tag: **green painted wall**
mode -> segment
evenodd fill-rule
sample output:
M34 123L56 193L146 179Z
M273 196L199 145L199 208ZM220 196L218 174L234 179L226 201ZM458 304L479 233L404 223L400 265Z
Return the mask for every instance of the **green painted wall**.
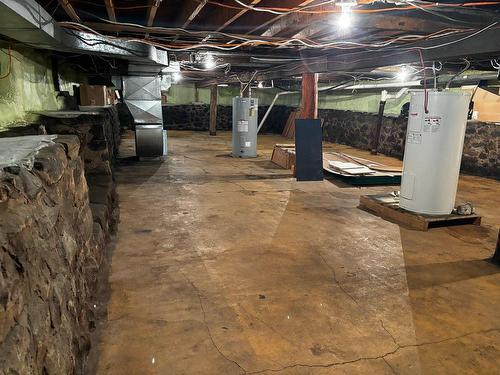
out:
M11 61L9 61L9 50L7 44L0 44L0 130L5 128L23 124L29 121L33 121L37 117L31 112L38 111L60 109L63 103L57 97L52 77L50 53L26 48L11 49ZM66 65L61 64L60 71L61 81L61 89L68 91L73 95L72 84L81 83L86 81L84 76L76 72Z
M319 100L319 108L357 111L362 112L377 113L379 105L380 93L373 92L367 93L320 93ZM171 86L167 93L169 104L174 105L191 104L196 101L196 89L195 84L179 84ZM275 89L252 89L252 97L259 98L259 105L269 105L272 101L274 97L281 90ZM218 103L221 105L231 105L233 97L239 95L239 87L233 86L231 87L219 87L219 92ZM386 115L399 115L402 105L409 101L409 94L397 100L390 100L386 103L385 112ZM282 95L275 104L279 105L300 106L301 99L299 94ZM198 101L207 105L210 100L210 90L207 88L198 88Z

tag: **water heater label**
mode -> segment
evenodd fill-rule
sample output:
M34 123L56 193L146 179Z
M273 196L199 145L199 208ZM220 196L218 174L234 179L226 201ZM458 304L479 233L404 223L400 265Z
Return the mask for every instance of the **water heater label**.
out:
M409 132L407 138L407 142L411 144L421 144L422 142L422 134L418 132Z
M239 120L237 124L238 130L238 132L248 132L248 126L249 122L246 120Z
M245 143L245 147L251 147L251 142L247 141Z
M424 132L429 132L434 133L438 132L441 126L441 117L425 117L424 120Z

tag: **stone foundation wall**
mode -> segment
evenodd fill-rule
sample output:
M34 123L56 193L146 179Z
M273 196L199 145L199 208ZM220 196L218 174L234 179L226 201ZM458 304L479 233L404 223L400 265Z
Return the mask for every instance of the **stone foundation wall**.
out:
M462 160L461 171L471 174L491 177L500 179L500 126L495 123L489 123L469 121L467 125ZM323 121L323 135L324 139L331 142L344 144L366 150L371 150L373 134L376 128L377 115L367 113L333 110L319 110L319 116ZM400 117L384 117L379 146L379 153L403 159L406 135L407 119Z
M34 170L23 170L0 174L0 267L4 267L0 276L0 374L41 374L80 374L86 354L90 346L89 333L94 324L92 296L95 290L96 279L105 262L110 236L115 232L119 217L118 202L113 173L120 140L120 126L117 109L111 108L98 115L83 115L72 119L44 118L41 123L16 128L0 133L0 138L38 134L59 134L56 144L38 152ZM40 186L38 174L56 173L55 177ZM63 171L58 179L56 171ZM14 230L18 225L19 233Z
M21 127L13 128L0 133L0 137L10 137L41 134L61 134L77 136L80 144L79 154L84 162L85 175L89 188L91 208L96 226L96 230L101 234L97 237L102 239L102 247L108 241L110 236L115 231L119 216L118 201L113 173L114 166L118 154L120 141L120 133L121 129L118 110L116 107L105 108L99 115L82 115L72 118L61 118L45 117L41 119L40 124L32 124Z
M114 166L119 152L120 136L120 124L117 107L107 108L101 115L85 115L70 119L48 118L44 119L43 124L48 134L77 134L81 147L80 157L84 160L85 174L89 188L89 197L95 225L103 245L109 240L110 235L115 233L119 215L118 202L114 177Z
M467 173L499 178L500 174L499 152L500 142L500 125L493 123L486 123L470 121L467 126L461 170ZM323 136L326 141L343 144L366 150L370 150L372 146L372 138L377 124L377 115L369 113L324 109L319 109L319 117L323 122ZM175 106L163 106L163 112L165 128L173 130L193 130L208 131L209 123L209 105L177 105ZM403 159L406 135L407 119L402 117L384 117L381 132L379 147L379 153ZM286 106L274 106L261 132L266 133L281 133L290 113L293 108ZM218 106L217 119L217 130L232 130L232 106ZM259 122L264 115L268 107L263 105L259 109Z
M170 106L163 106L163 119L166 129L175 130L191 130L208 131L210 114L209 105L180 105ZM284 125L290 113L293 108L286 106L280 106L278 105L273 107L260 133L281 133ZM232 130L232 106L217 106L217 130ZM269 106L259 106L258 115L258 119L261 120Z
M96 233L88 198L88 190L84 172L84 165L80 157L80 142L76 136L61 136L35 153L32 166L4 166L0 171L0 296L0 374L81 374L84 357L90 346L89 334L94 324L92 294L103 255Z

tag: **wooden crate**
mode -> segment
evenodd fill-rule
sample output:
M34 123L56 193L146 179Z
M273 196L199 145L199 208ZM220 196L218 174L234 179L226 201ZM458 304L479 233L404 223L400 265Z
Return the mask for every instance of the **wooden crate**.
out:
M399 208L399 199L389 194L383 195L369 195L360 197L360 201L359 208L387 220L407 228L422 231L426 231L432 228L441 227L470 224L477 225L481 225L481 216L475 214L466 216L453 214L449 215L432 216L415 213Z
M271 161L275 164L285 169L289 169L294 170L295 166L295 145L291 144L276 144L274 147L273 152L271 157Z

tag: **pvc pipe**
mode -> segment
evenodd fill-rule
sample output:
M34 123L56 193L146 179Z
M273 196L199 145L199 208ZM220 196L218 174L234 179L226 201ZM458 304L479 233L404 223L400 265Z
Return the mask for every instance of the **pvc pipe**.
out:
M259 132L268 116L270 113L276 102L280 96L285 95L299 93L296 91L283 91L285 92L280 92L276 94L273 100L265 114L260 123L257 129L257 133Z

